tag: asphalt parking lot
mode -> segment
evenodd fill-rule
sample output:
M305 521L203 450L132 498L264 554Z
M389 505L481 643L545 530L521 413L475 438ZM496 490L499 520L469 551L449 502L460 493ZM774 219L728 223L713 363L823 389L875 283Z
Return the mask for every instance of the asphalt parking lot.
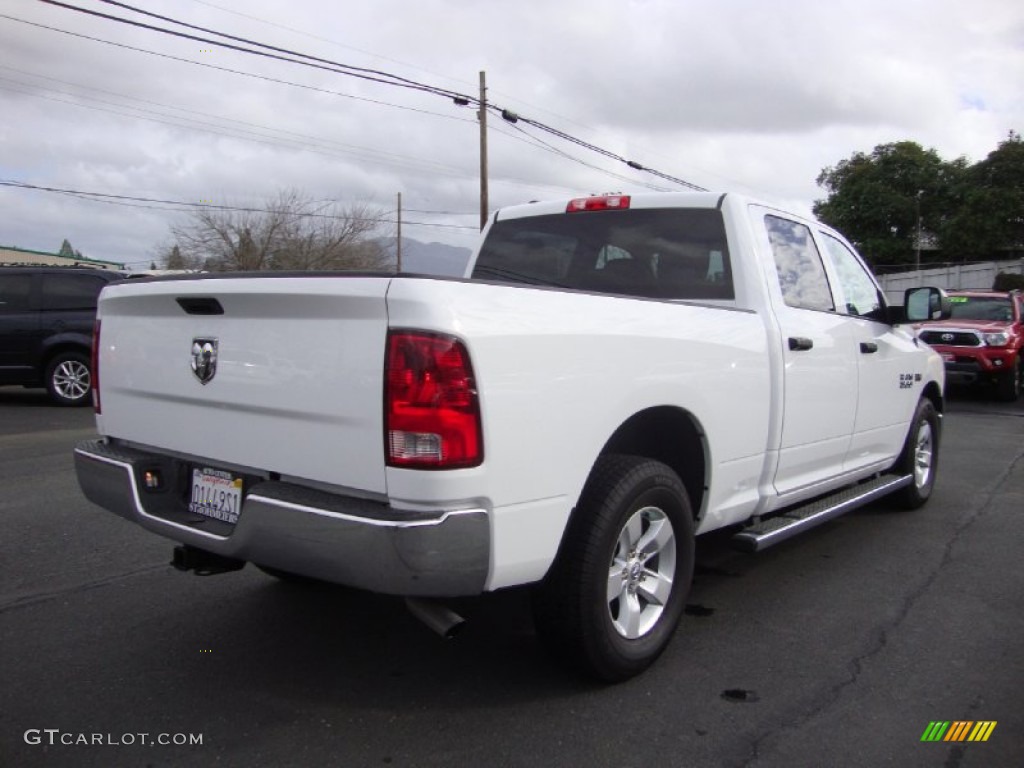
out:
M53 408L41 393L3 387L0 399L0 765L5 766L978 766L1024 765L1024 532L1024 400L1008 407L962 391L950 397L936 497L920 511L898 512L879 502L761 554L740 554L718 533L698 541L699 565L687 613L667 653L649 673L622 685L601 688L569 676L547 659L535 639L523 591L459 602L469 621L459 638L443 642L408 615L401 602L325 586L303 588L278 582L254 569L204 579L169 568L171 544L85 502L74 480L70 448L93 433L91 411ZM922 735L933 721L996 721L987 742L922 742Z

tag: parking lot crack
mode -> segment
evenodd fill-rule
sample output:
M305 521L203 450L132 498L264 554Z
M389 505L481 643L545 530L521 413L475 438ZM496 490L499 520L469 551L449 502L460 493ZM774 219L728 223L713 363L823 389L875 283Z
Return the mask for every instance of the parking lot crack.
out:
M857 684L868 662L884 651L893 632L899 628L919 601L931 588L943 571L952 562L954 549L964 533L989 511L999 493L1024 464L1024 449L1016 454L990 486L979 493L979 502L956 526L944 546L942 556L924 580L904 598L896 615L878 628L863 652L851 659L848 665L848 674L822 694L805 712L795 715L790 721L769 729L752 742L749 755L742 766L757 766L768 741L780 739L783 733L799 731L802 727L826 712L839 701L846 690Z
M19 593L0 596L0 614L40 604L66 596L84 592L106 586L134 576L150 573L167 569L166 562L145 567L94 580L79 583L56 589Z

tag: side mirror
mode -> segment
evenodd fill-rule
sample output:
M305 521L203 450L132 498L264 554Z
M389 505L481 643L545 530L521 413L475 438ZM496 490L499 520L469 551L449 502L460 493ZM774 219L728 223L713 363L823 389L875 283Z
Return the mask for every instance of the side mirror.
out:
M934 287L921 287L907 290L904 295L905 316L906 322L918 322L947 319L951 316L952 306L948 297L942 289Z

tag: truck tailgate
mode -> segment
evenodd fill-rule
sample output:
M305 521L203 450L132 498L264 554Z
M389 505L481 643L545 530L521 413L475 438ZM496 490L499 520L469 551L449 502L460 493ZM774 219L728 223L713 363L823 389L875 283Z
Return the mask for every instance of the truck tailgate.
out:
M260 275L126 283L105 289L100 301L99 383L102 412L96 421L101 434L195 457L215 457L218 462L375 493L385 491L382 425L382 381L387 323L386 294L391 278L338 275L286 277ZM209 367L193 357L203 348L216 354Z

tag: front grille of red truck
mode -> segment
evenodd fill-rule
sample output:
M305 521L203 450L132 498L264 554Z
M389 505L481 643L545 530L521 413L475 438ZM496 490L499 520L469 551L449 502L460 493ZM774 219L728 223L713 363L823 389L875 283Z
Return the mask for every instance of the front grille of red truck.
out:
M972 347L984 346L978 334L968 331L957 331L927 330L922 332L919 336L921 340L930 345Z

